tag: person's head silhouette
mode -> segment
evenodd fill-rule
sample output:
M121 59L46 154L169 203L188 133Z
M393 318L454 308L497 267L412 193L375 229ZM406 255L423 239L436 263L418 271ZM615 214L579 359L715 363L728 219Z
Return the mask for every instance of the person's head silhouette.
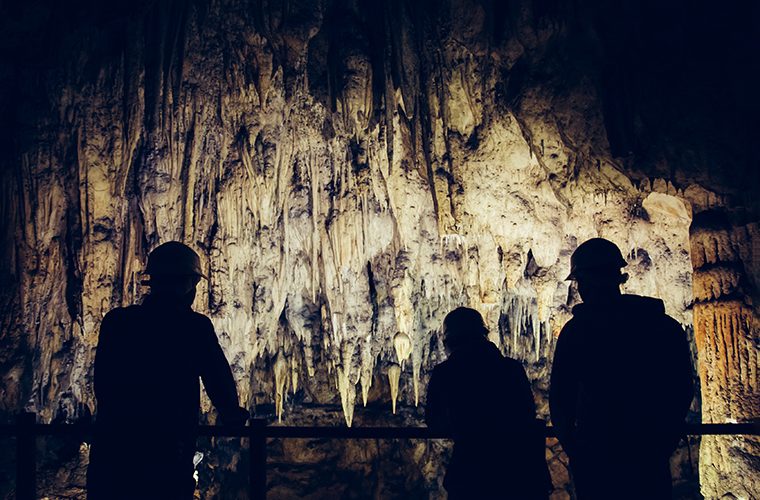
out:
M620 295L620 286L627 281L628 275L620 271L627 263L618 247L610 241L602 238L594 238L584 242L576 249L571 258L571 271L566 279L576 281L579 293L583 301L587 303L593 303L607 301Z
M194 299L197 285L201 278L205 277L201 270L200 259L197 253L188 246L180 242L170 241L157 247L149 254L147 267L145 271L151 278L146 283L150 286L152 295L187 306L191 305Z
M480 341L486 338L488 330L480 313L473 309L465 307L460 307L447 314L443 323L444 345L448 352L453 352L461 347Z

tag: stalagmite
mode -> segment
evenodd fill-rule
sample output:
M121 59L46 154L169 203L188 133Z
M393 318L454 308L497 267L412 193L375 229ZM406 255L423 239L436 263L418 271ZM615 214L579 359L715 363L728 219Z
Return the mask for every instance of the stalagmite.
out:
M392 413L395 414L396 412L396 404L398 395L399 383L401 373L401 369L400 365L394 363L389 366L388 371L388 375L390 386L392 405Z
M275 382L275 411L279 422L282 422L282 416L288 380L288 364L285 355L283 351L279 351L275 359L273 367Z

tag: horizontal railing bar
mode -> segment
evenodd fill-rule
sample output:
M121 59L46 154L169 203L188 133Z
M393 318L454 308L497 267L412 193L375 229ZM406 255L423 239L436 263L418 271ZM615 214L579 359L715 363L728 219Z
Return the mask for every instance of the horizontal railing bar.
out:
M303 427L295 426L263 425L254 432L263 432L268 438L321 438L344 439L451 439L450 435L432 430L426 427L331 427L321 426ZM760 423L704 423L700 424L686 424L684 434L697 436L712 435L760 435ZM35 435L86 435L92 433L95 424L34 424L32 430ZM252 427L199 425L196 432L201 436L247 438L252 432ZM0 428L0 436L16 436L19 432L17 424L2 424ZM555 429L551 426L546 426L546 437L556 437ZM620 433L630 432L632 428L620 426L611 430Z
M440 432L436 432L426 427L306 427L284 426L271 426L264 429L267 437L276 438L322 438L345 439L449 439L450 435Z

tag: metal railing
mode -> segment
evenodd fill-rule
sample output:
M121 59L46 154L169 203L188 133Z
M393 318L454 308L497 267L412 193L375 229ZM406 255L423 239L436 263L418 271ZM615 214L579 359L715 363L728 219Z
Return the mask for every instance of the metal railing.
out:
M433 431L426 427L367 427L363 428L268 426L266 420L254 419L245 427L199 425L198 436L248 438L250 452L249 469L249 495L252 500L264 500L266 496L267 456L267 438L320 438L343 439L450 439L449 435ZM94 424L38 424L34 413L23 413L18 416L15 424L0 425L0 436L16 436L16 500L32 500L36 498L36 437L47 435L63 435L83 438L92 434ZM760 435L760 423L727 423L723 424L686 424L686 435ZM555 437L554 429L550 426L545 427L545 437Z

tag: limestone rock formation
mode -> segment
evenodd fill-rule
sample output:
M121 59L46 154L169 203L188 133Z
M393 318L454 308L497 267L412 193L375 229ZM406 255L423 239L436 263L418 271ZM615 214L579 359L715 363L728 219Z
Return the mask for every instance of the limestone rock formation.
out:
M663 297L668 314L695 328L706 422L757 417L757 309L746 298L756 293L759 272L755 207L725 172L701 166L730 154L699 148L664 125L652 129L656 112L682 113L653 98L630 98L653 81L630 78L641 63L624 44L629 32L616 26L645 21L586 2L573 12L551 2L429 1L154 1L118 3L110 8L75 3L67 6L37 2L15 8L27 24L3 23L1 31L17 33L2 49L19 53L2 67L4 122L13 126L2 154L0 226L3 236L0 412L34 409L43 421L78 418L96 411L92 390L92 366L100 320L109 309L141 300L146 290L140 283L147 253L161 242L179 239L199 250L209 280L203 281L194 307L212 318L246 405L290 423L336 424L336 410L346 423L418 424L429 370L444 357L439 328L445 313L462 304L482 311L495 344L527 366L541 414L546 416L547 373L556 336L578 297L565 281L571 252L582 240L599 235L616 242L629 258L627 292ZM726 493L760 495L732 474L759 469L750 459L757 442L708 439L702 453L703 491L713 498ZM692 227L692 214L744 204L748 214L746 222ZM439 486L438 444L408 451L422 465L430 492ZM691 156L672 152L679 139ZM695 138L708 125L694 121ZM282 456L309 454L282 449Z
M720 210L708 210L698 213L691 230L692 258L694 266L694 325L700 361L699 370L703 388L703 413L705 421L732 422L755 419L760 406L758 340L760 327L758 311L747 292L757 288L757 250L760 239L760 231L756 222L744 223L734 215ZM728 491L737 498L754 498L760 494L756 481L747 481L743 479L757 474L757 451L760 447L758 436L734 437L709 436L702 439L701 452L703 494L710 498L722 498Z

